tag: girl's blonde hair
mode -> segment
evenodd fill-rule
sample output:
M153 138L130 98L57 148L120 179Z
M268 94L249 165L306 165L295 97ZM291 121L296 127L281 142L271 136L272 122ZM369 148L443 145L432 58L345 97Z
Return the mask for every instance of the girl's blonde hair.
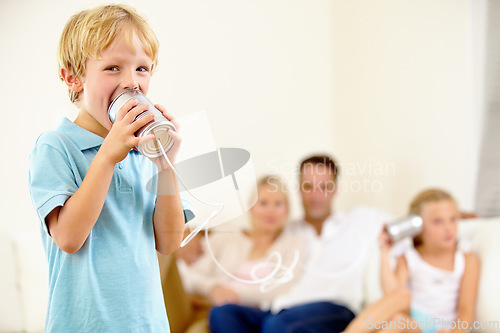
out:
M424 205L428 203L442 201L452 201L456 206L456 202L452 195L445 191L440 189L432 188L421 192L411 201L409 209L409 214L414 215L421 215L423 210ZM422 238L420 233L419 235L415 236L413 240L414 246L422 245Z
M158 62L158 55L159 43L153 31L145 19L141 16L130 6L120 4L118 5L105 5L79 12L71 17L64 28L58 46L58 69L60 78L62 81L61 68L67 69L73 76L84 77L86 68L86 62L89 58L100 59L100 53L108 47L121 33L134 52L133 41L135 33L141 42L145 52L152 60L151 73L155 69ZM78 101L78 93L69 89L70 100L74 103Z

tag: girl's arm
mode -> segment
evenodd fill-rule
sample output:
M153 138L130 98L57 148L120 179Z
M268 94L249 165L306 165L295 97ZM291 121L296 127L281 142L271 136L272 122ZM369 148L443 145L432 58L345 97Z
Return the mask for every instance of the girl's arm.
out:
M397 258L396 267L393 272L390 266L388 257L387 255L385 259L381 259L381 279L382 289L385 295L405 287L409 277L409 275L406 261L403 255Z
M396 269L393 271L390 264L389 252L390 248L390 243L389 238L386 232L383 230L379 237L380 247L380 277L383 294L386 295L398 289L405 287L409 277L408 272L406 261L403 256L397 258Z
M457 321L464 322L468 322L467 327L471 328L474 317L477 293L479 277L480 263L478 256L473 253L467 253L465 256L465 268L460 287L458 302L458 310ZM461 329L466 325L461 325L450 332L454 333L463 332L468 332L468 329Z

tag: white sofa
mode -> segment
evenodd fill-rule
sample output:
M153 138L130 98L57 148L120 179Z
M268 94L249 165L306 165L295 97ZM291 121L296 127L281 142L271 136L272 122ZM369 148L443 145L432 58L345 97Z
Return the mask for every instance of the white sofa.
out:
M46 309L48 277L47 264L38 232L22 233L14 233L2 232L0 236L0 264L2 268L0 279L0 332L43 332L43 328ZM460 237L467 239L473 250L477 252L481 260L481 274L476 315L476 320L484 324L490 322L492 326L500 323L500 218L485 219L463 220L460 224ZM381 294L379 283L378 252L373 250L368 261L367 272L365 276L365 303L369 304L379 298ZM480 332L493 332L500 333L498 326Z
M22 233L18 232L14 233L0 232L0 265L1 269L0 280L0 332L43 332L48 294L48 272L47 263L39 233L35 231Z

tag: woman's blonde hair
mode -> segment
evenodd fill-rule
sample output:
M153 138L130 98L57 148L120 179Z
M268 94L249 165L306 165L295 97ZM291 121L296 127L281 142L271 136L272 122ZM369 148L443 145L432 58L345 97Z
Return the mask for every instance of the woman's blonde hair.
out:
M289 203L288 201L288 197L287 190L286 186L278 176L272 175L266 175L262 177L257 181L257 191L261 189L262 187L266 186L270 187L276 192L282 193L285 198L286 203L287 207Z
M289 201L287 191L287 189L285 185L279 177L274 175L265 175L257 180L257 201L258 199L258 192L264 187L270 187L271 191L281 193L285 199L285 203L287 211L289 211ZM278 234L281 232L288 222L288 217L284 226L280 230Z
M138 36L146 54L152 59L152 73L158 62L158 55L159 43L153 31L145 19L141 16L130 6L120 4L118 5L105 5L79 12L71 17L64 28L58 46L58 67L59 75L62 81L61 69L67 69L73 76L84 77L86 68L86 62L89 58L100 59L100 53L108 47L121 33L132 50L134 50L133 43L134 33ZM70 100L74 103L78 101L78 93L69 89Z
M289 201L287 191L288 193L286 186L278 176L272 175L264 175L258 179L256 185L256 190L252 190L252 195L250 195L250 200L254 202L250 204L253 206L258 200L258 193L262 187L270 187L273 192L278 192L283 195L285 199L285 203L288 209L289 205Z
M423 210L424 205L428 203L442 201L452 201L456 206L456 202L452 195L445 191L441 189L431 188L421 192L411 201L409 209L409 214L414 215L421 215ZM422 238L420 233L419 235L415 236L413 240L414 246L422 245Z

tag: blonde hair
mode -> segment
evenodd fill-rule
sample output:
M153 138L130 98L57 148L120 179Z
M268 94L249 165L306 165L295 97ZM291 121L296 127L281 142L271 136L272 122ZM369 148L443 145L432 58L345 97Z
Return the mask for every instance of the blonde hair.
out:
M286 205L288 206L289 202L288 201L287 189L285 185L278 176L270 175L266 175L262 177L257 181L257 191L259 191L262 187L267 186L272 188L277 192L282 193L285 198Z
M277 192L282 194L284 198L287 211L287 216L289 211L289 201L285 184L281 180L278 176L272 175L265 175L257 180L257 201L258 199L258 192L264 187L270 187L272 192ZM279 234L288 223L288 217L285 223L278 233Z
M64 28L58 46L58 69L60 78L62 81L61 69L67 69L73 76L84 77L86 68L86 62L89 58L100 59L100 53L108 47L120 34L124 34L125 40L134 52L133 41L134 34L136 34L141 42L145 52L152 59L152 73L158 62L158 55L159 43L153 31L145 19L138 14L134 8L126 5L118 5L105 5L82 11L71 17ZM69 89L70 100L74 103L78 101L78 93Z
M409 214L417 215L421 216L423 209L424 205L428 203L442 201L452 201L456 206L456 202L452 195L445 191L440 189L432 188L421 192L411 201L409 209ZM415 247L423 243L422 238L420 233L419 235L415 236L413 241Z

